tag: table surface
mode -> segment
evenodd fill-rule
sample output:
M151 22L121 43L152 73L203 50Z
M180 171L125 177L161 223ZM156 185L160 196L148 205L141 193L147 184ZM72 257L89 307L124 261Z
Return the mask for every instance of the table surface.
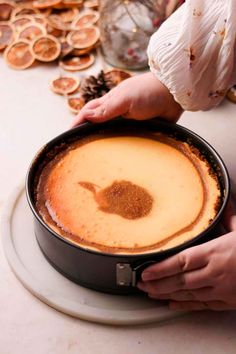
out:
M3 253L2 246L0 241L0 354L7 354L23 353L28 354L63 354L68 353L95 354L114 354L118 353L133 354L152 354L156 353L169 354L178 352L192 354L204 353L225 354L236 354L236 312L232 311L226 312L199 312L161 323L143 326L121 327L115 327L95 324L75 319L58 312L41 302L27 291L16 278L10 269ZM21 72L8 69L0 57L0 159L1 163L0 176L0 209L11 191L24 177L29 164L35 153L42 145L55 136L69 128L73 116L68 110L65 99L52 93L49 89L49 81L60 73L60 69L52 65L43 65ZM179 123L193 130L209 141L222 156L229 170L232 180L236 183L236 165L235 161L236 141L235 137L236 127L236 106L225 100L220 106L210 112L184 113ZM85 73L89 74L99 70L97 65Z

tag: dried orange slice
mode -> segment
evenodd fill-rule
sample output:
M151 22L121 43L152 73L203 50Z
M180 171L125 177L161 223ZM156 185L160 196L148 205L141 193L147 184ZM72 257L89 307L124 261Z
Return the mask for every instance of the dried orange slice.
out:
M72 112L76 114L78 114L85 104L85 102L82 97L71 97L69 98L68 98L67 102L68 106L71 111Z
M25 69L29 67L33 64L34 60L34 57L31 51L30 47L29 42L24 40L20 40L20 41L14 43L7 47L4 53L4 57L7 63L11 68L16 69Z
M128 72L121 70L117 69L113 69L106 72L105 73L105 78L114 84L114 86L116 86L123 81L131 77L132 75Z
M50 15L47 20L49 25L55 29L63 31L69 31L71 29L70 24L63 22L59 16L55 15Z
M47 26L47 21L46 19L43 15L37 14L33 16L33 19L36 23L45 27Z
M95 47L96 46L91 46L93 47L90 47L82 49L74 49L72 48L73 50L71 52L71 56L80 56L91 52Z
M37 10L41 13L40 14L44 16L45 18L51 14L52 10L52 8L45 8L47 9L43 9Z
M84 2L84 7L86 8L93 9L97 9L99 6L99 1L97 0L87 0L85 1Z
M49 62L53 61L59 57L61 50L61 46L59 41L54 37L52 36L46 35L37 38L31 43L31 47L33 54L35 58L36 59L43 62Z
M4 49L6 47L13 41L14 37L14 31L12 26L7 22L0 22L0 50Z
M2 1L0 0L0 21L8 21L10 19L11 15L12 12L15 7L15 5L13 1Z
M16 17L11 20L10 22L14 27L16 30L17 31L18 31L23 27L28 24L30 24L34 21L33 20L32 16L28 15L24 15L22 16Z
M90 54L85 54L85 55L78 57L67 57L60 60L59 64L64 70L69 71L78 71L86 69L92 65L94 64L95 59L94 55Z
M82 49L75 49L75 47L71 53L72 56L79 56L89 53L100 45L100 41L97 41L93 46Z
M43 9L52 8L52 7L57 5L61 3L61 0L37 0L33 1L33 6L38 9Z
M48 24L47 23L46 28L48 35L50 35L54 37L59 38L63 37L64 31L62 30L57 29L53 27Z
M96 48L100 45L100 40L99 40L94 44L85 48L80 48L78 49L74 47L74 52L78 54L75 54L75 56L84 54L89 52Z
M73 20L72 24L72 28L75 29L79 28L88 27L95 24L99 19L99 12L97 11L87 11L80 14Z
M64 5L68 7L79 7L83 6L83 0L63 0L62 3Z
M78 9L74 7L75 8L66 8L68 9L63 8L62 10L56 10L52 11L51 16L55 16L56 17L61 21L65 23L71 23L77 15L78 15L79 11Z
M45 35L47 34L46 29L38 24L27 24L26 26L22 27L18 35L19 40L20 39L24 39L30 41L31 41L40 36Z
M77 49L81 49L86 48L92 46L98 41L100 36L100 32L98 28L94 26L89 26L91 27L87 27L81 28L77 30L71 31L67 36L67 40L69 44L73 47Z
M39 14L39 10L36 9L31 6L25 5L21 6L18 6L12 11L11 18L13 18L17 16L30 15Z
M79 87L80 83L80 80L77 78L65 76L63 76L52 80L52 81L50 86L52 91L58 94L62 95L66 95L74 93Z

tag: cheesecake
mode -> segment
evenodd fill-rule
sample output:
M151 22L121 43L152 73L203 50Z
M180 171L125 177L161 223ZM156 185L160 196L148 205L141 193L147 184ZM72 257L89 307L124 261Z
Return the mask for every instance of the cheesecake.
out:
M104 133L91 135L66 144L45 163L38 174L38 178L35 188L35 199L36 207L41 217L47 225L62 237L83 248L111 254L136 254L157 252L177 246L192 239L208 228L216 216L221 205L222 195L218 178L212 167L199 150L188 143L162 133L127 133L122 134Z

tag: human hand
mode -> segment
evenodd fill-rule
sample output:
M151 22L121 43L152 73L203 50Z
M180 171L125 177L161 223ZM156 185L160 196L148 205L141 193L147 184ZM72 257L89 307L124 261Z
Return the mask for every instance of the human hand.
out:
M101 98L96 99L89 102L84 106L73 122L73 127L87 121L95 122L97 123L106 121L121 115L126 118L130 118L139 120L143 120L159 116L173 122L176 122L182 113L182 108L174 99L166 87L150 72L148 73L132 77L122 82Z
M225 310L236 309L236 215L232 215L232 206L228 206L224 221L224 226L229 233L225 235L201 245L187 249L176 255L149 267L142 272L142 281L138 284L138 288L148 293L150 298L161 300L165 299L169 301L169 308L175 310L200 310L204 309L219 310Z

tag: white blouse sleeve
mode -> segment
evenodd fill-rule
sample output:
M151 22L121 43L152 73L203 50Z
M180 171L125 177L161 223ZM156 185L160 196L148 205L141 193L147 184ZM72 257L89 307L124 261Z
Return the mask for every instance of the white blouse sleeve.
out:
M149 44L148 51L150 69L169 90L173 95L176 101L181 105L183 109L192 111L203 110L207 110L219 104L225 95L228 89L236 83L236 0L187 0L169 19L164 22L156 33L152 36Z

